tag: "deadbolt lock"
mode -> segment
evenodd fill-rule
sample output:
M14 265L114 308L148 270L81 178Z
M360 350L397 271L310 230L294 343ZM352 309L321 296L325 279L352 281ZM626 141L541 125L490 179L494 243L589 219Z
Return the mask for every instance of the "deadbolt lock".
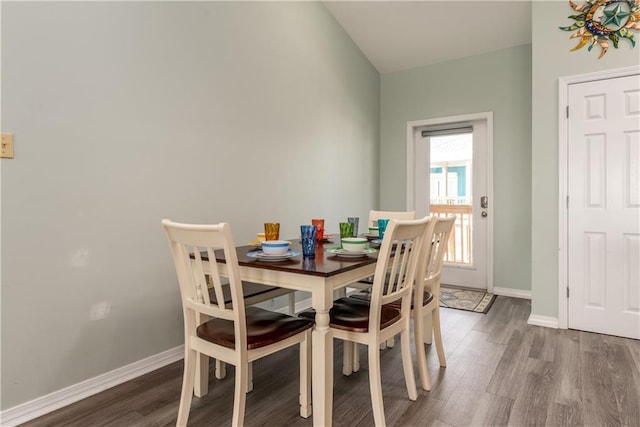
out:
M488 208L488 198L487 196L483 196L480 198L480 202L481 208L485 209Z

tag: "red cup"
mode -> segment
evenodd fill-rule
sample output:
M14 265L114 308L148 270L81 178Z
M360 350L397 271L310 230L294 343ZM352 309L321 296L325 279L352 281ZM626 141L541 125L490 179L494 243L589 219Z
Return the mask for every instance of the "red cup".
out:
M323 219L312 219L311 221L312 225L315 225L317 229L317 233L316 237L317 241L322 241L324 238L323 234L324 232L324 224L325 220Z

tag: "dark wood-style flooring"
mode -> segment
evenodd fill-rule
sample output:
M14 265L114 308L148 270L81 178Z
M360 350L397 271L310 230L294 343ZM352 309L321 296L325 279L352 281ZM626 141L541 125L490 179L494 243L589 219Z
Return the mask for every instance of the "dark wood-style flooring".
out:
M640 426L640 341L571 330L556 330L526 325L531 308L528 300L499 297L487 315L449 309L442 309L444 342L448 368L439 368L435 348L426 347L433 387L429 393L418 388L418 401L408 401L402 371L399 345L382 352L383 392L387 424L393 426L473 426L496 425L524 426L537 425L560 426ZM182 362L177 362L25 424L31 426L175 426L182 376ZM299 418L298 395L298 362L296 350L287 350L254 363L254 389L247 397L245 424L251 426L312 426L312 420ZM333 420L335 426L372 426L373 422L369 392L366 350L361 347L361 371L345 378L341 373L342 345L335 342L334 402ZM188 425L197 426L230 425L234 384L233 367L229 367L226 379L219 381L211 375L209 395L201 399L194 398Z

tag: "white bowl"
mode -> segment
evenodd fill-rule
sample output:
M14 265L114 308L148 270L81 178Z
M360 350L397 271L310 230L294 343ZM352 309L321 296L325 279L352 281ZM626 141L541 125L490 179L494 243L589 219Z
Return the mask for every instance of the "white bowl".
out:
M270 255L283 255L287 253L289 249L290 242L282 240L268 240L270 241L265 241L261 243L262 250L265 254Z
M369 227L369 234L372 236L379 236L379 228L377 227Z
M354 252L361 252L366 249L367 239L363 238L351 237L346 238L342 238L341 241L343 250Z

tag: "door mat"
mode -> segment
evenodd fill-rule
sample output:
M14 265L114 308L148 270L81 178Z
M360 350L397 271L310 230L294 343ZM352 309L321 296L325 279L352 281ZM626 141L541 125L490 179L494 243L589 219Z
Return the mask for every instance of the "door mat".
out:
M452 288L441 286L440 291L440 306L443 307L475 312L482 313L487 313L496 299L496 295L480 291L457 288Z

